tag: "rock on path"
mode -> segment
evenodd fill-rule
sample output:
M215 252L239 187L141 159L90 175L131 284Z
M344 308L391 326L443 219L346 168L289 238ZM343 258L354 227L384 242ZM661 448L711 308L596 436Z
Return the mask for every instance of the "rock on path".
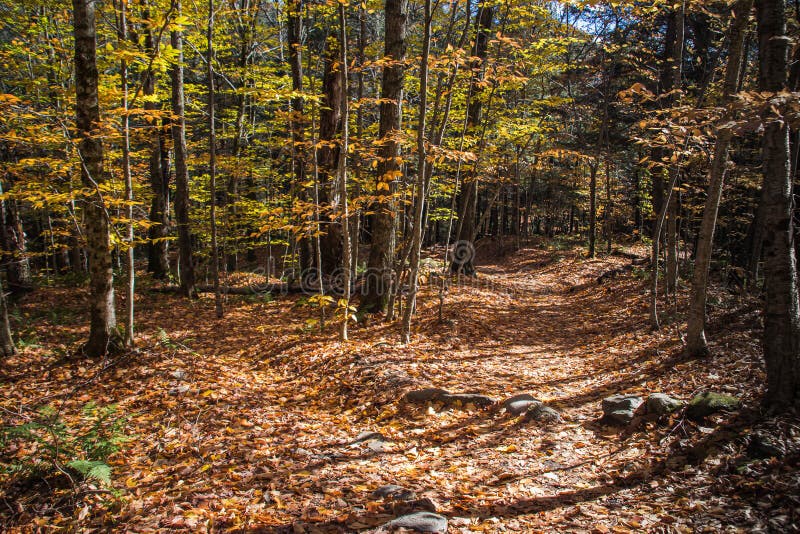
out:
M602 408L605 420L614 423L622 425L627 425L632 421L636 411L644 402L641 397L633 395L616 395L602 399Z
M439 533L443 534L447 532L448 526L447 518L438 514L427 512L418 512L405 515L388 522L377 529L375 533L386 533L396 531L397 529L404 528L417 532L428 533Z

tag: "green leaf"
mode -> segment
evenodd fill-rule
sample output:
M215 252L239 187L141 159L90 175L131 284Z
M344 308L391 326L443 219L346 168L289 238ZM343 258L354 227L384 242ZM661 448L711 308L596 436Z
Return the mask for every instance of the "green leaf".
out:
M69 467L82 475L87 479L92 479L97 480L105 484L110 484L111 468L106 464L100 461L78 460L74 460L65 464Z

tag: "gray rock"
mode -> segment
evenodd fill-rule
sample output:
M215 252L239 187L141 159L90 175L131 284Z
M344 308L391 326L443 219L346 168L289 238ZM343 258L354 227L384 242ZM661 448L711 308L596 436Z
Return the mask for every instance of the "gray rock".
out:
M384 442L388 440L379 432L374 432L366 431L359 433L356 437L350 444L353 445L370 441L380 441Z
M388 484L380 487L375 490L372 495L375 498L380 498L392 500L410 501L416 499L416 494L414 491L404 487L392 484Z
M184 380L186 376L186 372L182 369L176 369L170 373L172 377L178 380Z
M603 399L602 403L602 407L604 415L604 419L610 422L623 425L628 425L632 420L636 411L644 402L641 397L633 395L616 395Z
M739 399L729 395L711 392L704 392L691 399L687 408L687 417L694 419L700 419L717 412L733 411L739 407L740 403Z
M385 524L378 529L378 532L391 532L397 529L402 528L409 529L417 532L430 533L438 533L442 534L447 532L448 526L447 518L437 514L429 512L418 512L399 517Z
M446 394L442 396L441 401L450 406L455 405L465 406L468 404L472 404L478 407L488 407L493 405L497 402L492 398L486 395L470 393L460 393L456 394Z
M438 511L438 504L429 497L422 497L424 498L404 501L391 501L390 506L393 515L397 516L401 516L417 512L432 512L434 513Z
M529 410L535 406L542 405L542 402L537 400L519 400L509 403L504 403L505 405L506 412L513 415L521 415Z
M168 392L169 394L174 396L176 395L180 395L189 391L191 387L187 384L181 384L179 385L171 388Z
M415 390L407 392L404 396L404 400L409 403L422 404L435 401L441 401L446 396L451 394L447 391L440 388L425 388L420 390Z
M540 399L536 398L531 395L527 393L521 393L523 394L518 394L511 397L503 401L502 407L508 409L508 406L511 404L523 401L529 401L542 402Z
M646 408L647 414L652 414L661 416L669 414L683 407L686 403L662 393L655 393L648 396L646 403Z
M557 410L540 403L539 404L535 404L525 412L525 421L534 421L542 423L554 423L561 422L562 418L559 412Z

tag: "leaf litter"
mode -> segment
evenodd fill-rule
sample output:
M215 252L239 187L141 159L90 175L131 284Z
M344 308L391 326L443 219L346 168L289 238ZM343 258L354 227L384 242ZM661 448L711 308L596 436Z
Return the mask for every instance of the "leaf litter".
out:
M797 420L763 417L757 410L765 374L760 357L757 303L717 290L725 306L713 309L709 322L714 356L702 361L682 357L682 315L668 308L665 328L652 333L647 322L646 282L629 274L597 286L595 278L628 260L614 256L587 262L576 252L533 247L479 268L479 277L450 287L440 322L435 285L423 288L411 345L399 345L396 327L374 319L352 329L352 342L338 343L332 326L322 334L305 326L316 314L291 295L269 301L228 296L225 319L216 320L210 297L193 302L143 289L138 297L138 350L104 362L67 358L85 334L84 301L67 288L43 288L20 305L31 320L24 333L38 340L5 362L2 400L3 424L17 423L24 413L42 404L58 404L66 421L77 420L85 402L116 403L129 418L125 432L135 438L110 460L112 480L109 492L96 485L20 486L12 475L2 475L0 518L9 532L46 527L98 531L119 528L134 531L358 532L371 530L410 510L375 493L378 488L395 484L450 520L449 532L589 532L786 530L798 523L797 449L780 459L750 460L745 456L746 436L755 427L768 429L789 444L797 442ZM683 400L709 388L741 397L745 408L696 424L677 414L663 421L639 420L625 429L600 423L600 401L608 395L663 392ZM432 402L419 406L402 402L405 392L426 387L485 395L500 400L525 392L561 412L562 421L546 423L525 420L494 407ZM56 321L45 312L57 306L72 310ZM31 452L5 450L6 460ZM687 297L680 293L678 310Z

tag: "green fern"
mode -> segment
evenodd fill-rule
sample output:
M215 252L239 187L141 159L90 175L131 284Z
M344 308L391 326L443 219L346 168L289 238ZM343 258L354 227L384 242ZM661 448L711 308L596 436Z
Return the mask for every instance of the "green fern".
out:
M100 461L80 460L74 460L67 463L66 465L84 477L84 479L93 479L101 482L107 485L111 483L111 468L105 463Z
M131 439L123 433L128 418L124 417L117 417L117 405L98 406L93 402L88 402L82 409L83 424L76 428L67 425L52 406L45 406L38 409L35 417L30 421L17 425L11 425L0 428L0 448L5 448L7 443L14 441L26 442L34 444L34 454L7 462L0 460L0 471L9 474L32 475L56 472L58 466L65 466L85 480L93 479L109 486L111 479L111 469L107 463L108 456L120 451L122 445Z

